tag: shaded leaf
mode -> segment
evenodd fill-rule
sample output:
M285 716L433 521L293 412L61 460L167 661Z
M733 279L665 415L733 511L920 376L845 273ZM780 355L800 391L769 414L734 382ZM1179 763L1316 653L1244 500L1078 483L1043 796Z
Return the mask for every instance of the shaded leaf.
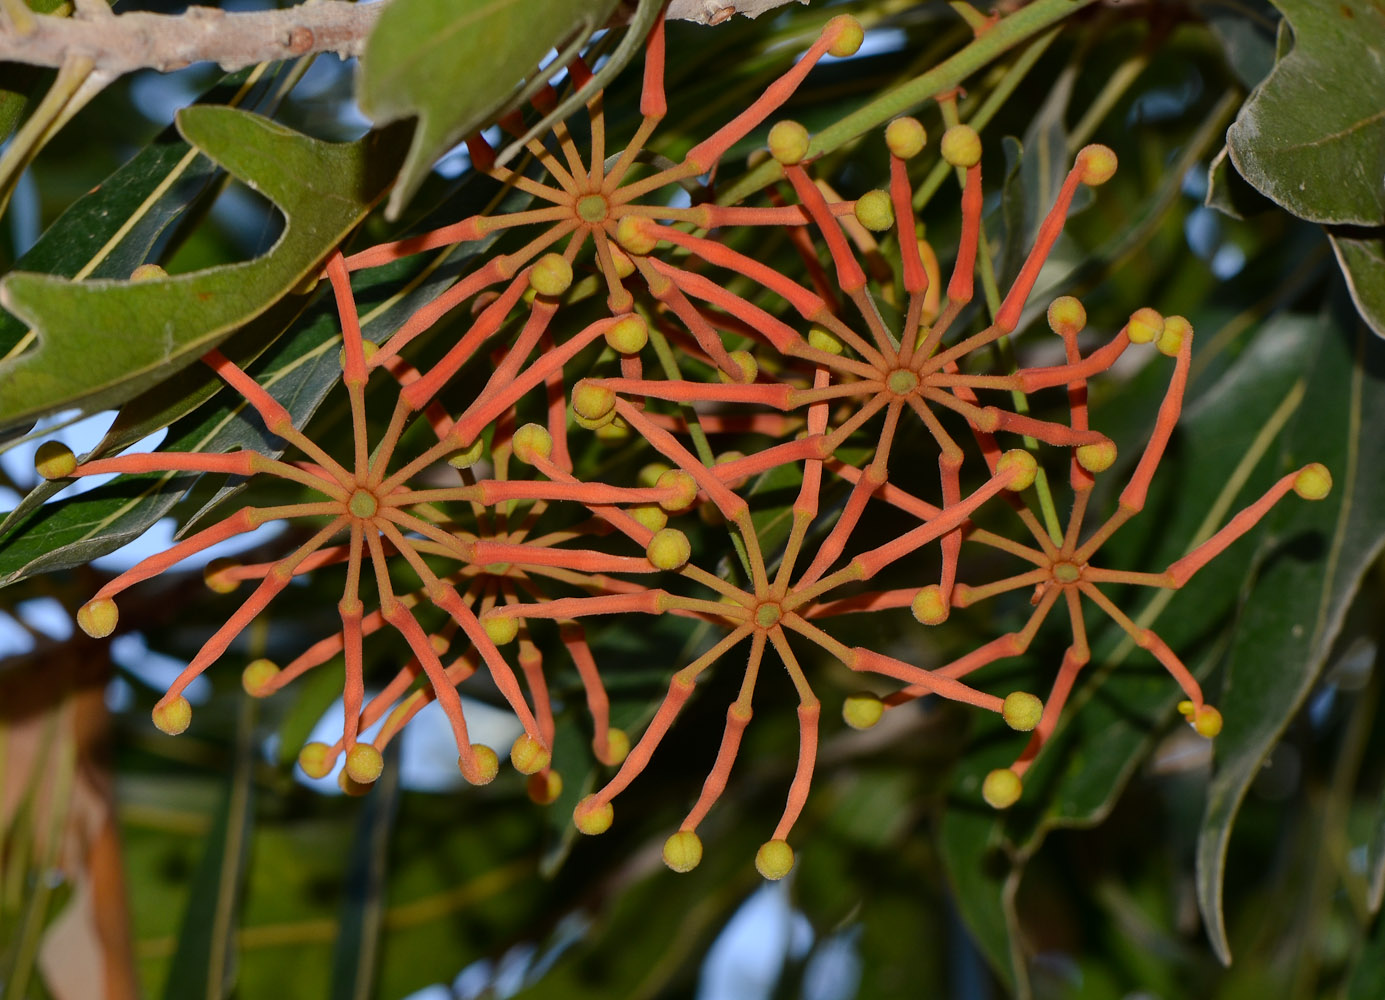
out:
M0 423L13 423L79 404L90 410L127 399L190 363L291 292L365 215L385 184L378 166L390 159L388 139L378 135L350 144L329 144L306 137L260 117L227 108L195 106L178 113L179 129L204 153L276 203L287 217L283 234L272 250L256 260L145 282L97 281L74 283L47 275L11 274L0 285L0 302L38 332L37 346L0 364ZM149 316L161 316L161 329L149 330Z
M1327 233L1353 300L1361 316L1378 336L1385 337L1385 227L1376 228L1330 227Z
M1250 185L1236 170L1229 156L1227 147L1223 146L1213 159L1208 168L1208 186L1204 204L1232 218L1242 220L1270 209L1274 205Z
M1231 831L1247 790L1320 671L1360 578L1385 544L1385 483L1378 473L1385 459L1385 440L1368 430L1385 421L1385 345L1350 320L1334 313L1334 322L1324 326L1320 351L1300 414L1286 436L1283 465L1288 467L1316 460L1326 465L1335 479L1332 494L1321 503L1286 503L1272 515L1261 551L1263 566L1241 616L1228 658L1223 709L1225 728L1217 740L1217 764L1197 848L1198 901L1214 948L1223 961L1231 960L1222 911L1223 880Z
M1277 13L1263 0L1248 0L1233 7L1212 3L1199 4L1199 12L1221 44L1231 69L1246 88L1253 88L1265 78L1273 67L1276 56L1276 31Z
M362 55L357 97L363 111L379 124L417 116L417 122L400 177L390 199L389 213L396 217L440 154L511 107L520 83L533 74L550 49L563 47L574 35L582 41L605 22L614 6L613 0L472 0L461 3L440 3L435 0L396 0L381 16Z
M1227 133L1227 146L1239 172L1258 190L1302 219L1330 224L1377 225L1385 221L1385 112L1379 97L1385 90L1385 10L1369 0L1323 3L1318 0L1274 0L1293 29L1294 46L1246 102Z

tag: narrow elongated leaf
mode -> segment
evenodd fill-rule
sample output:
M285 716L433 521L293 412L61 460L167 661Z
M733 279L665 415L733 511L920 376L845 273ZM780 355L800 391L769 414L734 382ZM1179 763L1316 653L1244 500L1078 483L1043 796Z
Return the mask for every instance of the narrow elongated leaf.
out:
M193 879L176 950L165 986L164 996L170 1000L217 1000L230 995L235 976L237 915L253 822L252 791L255 701L244 695L237 727L235 758L222 805L205 842L205 853Z
M346 896L334 949L330 1000L365 1000L372 995L385 900L389 840L399 801L399 752L386 754L384 771L367 798L359 818L347 873Z
M1213 945L1224 962L1231 958L1221 906L1226 856L1232 829L1249 785L1317 678L1359 580L1385 544L1385 482L1379 474L1385 459L1385 439L1370 431L1385 419L1385 383L1381 376L1385 346L1357 323L1340 317L1323 331L1322 346L1299 417L1285 439L1285 466L1320 460L1334 475L1333 493L1321 503L1284 505L1274 516L1262 547L1264 566L1249 597L1228 656L1223 731L1217 741L1217 762L1198 844L1198 899Z
M287 217L283 234L271 251L255 260L147 282L100 281L72 282L46 275L11 274L0 285L0 302L35 329L38 344L0 364L0 424L14 423L78 404L91 410L127 399L191 362L291 292L357 224L383 190L392 157L388 140L378 135L350 144L329 144L306 137L260 117L226 108L196 106L180 111L177 124L187 139L218 163L275 202ZM158 317L158 329L150 329L150 317Z
M532 75L550 49L562 47L572 38L584 39L605 22L615 4L610 0L485 0L396 0L382 15L363 52L357 97L363 110L378 124L414 116L418 120L390 207L391 215L397 214L439 155L507 109L521 82Z
M1379 96L1385 92L1385 10L1370 0L1324 3L1319 0L1273 0L1293 29L1293 46L1244 105L1227 133L1228 148L1239 172L1262 193L1301 218L1326 224L1378 225L1385 221L1385 190L1380 181L1385 172L1385 112Z

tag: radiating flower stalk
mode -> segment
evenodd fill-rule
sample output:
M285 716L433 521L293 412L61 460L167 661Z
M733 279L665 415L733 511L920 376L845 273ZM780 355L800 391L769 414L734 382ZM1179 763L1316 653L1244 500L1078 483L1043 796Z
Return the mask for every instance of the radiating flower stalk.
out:
M342 737L332 745L309 743L298 758L309 775L325 776L343 756L342 787L360 793L381 773L384 748L427 703L438 701L453 729L462 776L479 785L498 775L498 755L469 736L459 686L494 687L524 729L509 751L536 801L554 801L563 785L553 754L556 712L545 675L558 648L573 663L585 694L594 757L615 772L575 808L577 829L593 835L612 826L615 798L637 778L709 671L733 669L742 674L714 763L698 798L663 850L669 867L687 872L702 858L698 827L727 787L765 662L777 660L798 694L799 753L782 817L755 860L766 878L783 878L795 862L788 838L808 799L819 742L822 703L809 678L813 662L830 657L895 692L845 697L845 723L865 729L891 710L928 694L993 712L1030 737L1012 766L988 775L982 796L999 809L1020 799L1023 774L1051 735L1089 653L1082 600L1091 601L1166 668L1187 696L1179 709L1199 734L1215 737L1222 720L1173 649L1118 608L1101 589L1108 584L1177 588L1250 529L1287 493L1322 499L1332 478L1316 463L1289 473L1209 539L1160 573L1095 566L1100 547L1139 510L1174 431L1186 391L1194 333L1185 319L1140 308L1114 337L1083 355L1084 307L1066 295L1049 305L1048 323L1064 344L1062 364L993 371L991 347L1016 332L1079 186L1100 186L1116 172L1115 154L1097 144L1081 150L991 322L977 329L970 312L983 216L980 136L964 124L946 129L939 154L961 173L961 232L948 283L914 216L910 169L928 147L921 123L900 117L884 130L891 165L887 187L845 200L813 174L807 130L790 120L773 123L767 142L785 177L763 205L669 207L668 190L718 168L730 148L768 121L825 55L850 56L862 42L861 26L844 15L831 20L800 60L745 110L671 166L649 171L643 151L665 115L662 27L649 36L638 129L623 149L610 157L601 95L587 103L590 140L582 150L565 124L529 144L530 167L503 169L479 135L468 142L474 166L536 207L481 216L358 252L334 251L323 267L340 322L342 387L349 405L350 451L333 456L261 384L216 350L202 359L283 444L288 454L132 453L80 463L59 444L40 448L38 470L48 478L171 471L274 480L303 494L301 502L242 508L117 576L78 611L79 625L97 638L116 631L120 593L224 541L278 520L306 525L293 551L265 563L211 562L205 580L219 594L254 586L154 706L154 724L173 735L192 722L185 691L298 576L341 573L340 626L282 666L260 658L243 668L245 690L266 697L316 667L344 663ZM640 616L667 614L708 622L723 633L687 665L671 664L668 692L636 741L612 726L596 641L588 641L589 617L639 628ZM1087 384L1131 348L1150 344L1174 366L1152 433L1111 516L1089 531L1094 483L1116 464L1116 446L1088 421ZM1024 626L932 670L836 637L838 617L908 607L923 626L942 626L953 608L1032 588L1033 610ZM349 275L414 254L481 240L513 229L512 251L492 254L375 345L363 338ZM983 667L1024 652L1060 604L1073 636L1048 695L986 691ZM756 480L787 468L799 482L787 538L770 552L755 526ZM1074 501L1064 531L1051 530L1028 506L1040 462L1066 462ZM726 234L786 229L802 258L802 279L733 248ZM570 287L583 268L601 275L609 314L581 327L565 320ZM616 439L648 466L632 477L575 461L589 434ZM411 657L391 678L367 681L367 639L385 630L402 637ZM971 545L997 549L1027 566L1005 579L974 583L964 554ZM694 542L675 519L697 510L724 527L739 563L722 572L723 547ZM922 498L900 487L898 469L926 461L939 466L937 494ZM907 577L936 542L942 570L905 588L869 590L877 574ZM1013 508L1025 542L977 526L977 511L1001 503ZM1027 395L1067 391L1067 422L1029 416ZM460 328L460 336L424 365L415 341ZM861 263L894 246L899 256L882 286ZM904 525L885 543L861 541L866 523ZM382 428L369 417L366 398L395 400ZM590 76L580 59L569 68L574 86ZM533 628L556 623L556 644ZM1030 442L1006 451L999 434ZM557 98L547 91L534 100L540 112Z

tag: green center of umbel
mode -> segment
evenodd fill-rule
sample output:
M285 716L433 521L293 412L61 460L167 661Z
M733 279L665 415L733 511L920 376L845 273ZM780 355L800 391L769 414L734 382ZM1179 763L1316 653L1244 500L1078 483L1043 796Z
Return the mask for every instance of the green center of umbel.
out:
M374 517L377 512L378 502L375 496L365 489L357 489L352 495L348 503L348 509L353 516L363 519Z
M887 385L891 392L901 396L911 392L919 385L919 379L915 372L905 369L901 369L893 372L888 376Z
M1055 579L1062 583L1071 583L1077 581L1081 574L1081 570L1077 565L1066 562L1060 562L1053 565L1053 575Z
M608 207L606 199L600 194L593 194L584 196L578 200L576 206L578 215L585 221L589 223L597 223L602 221L607 217Z
M755 612L755 619L758 625L763 628L768 628L779 622L781 615L781 609L777 603L767 602L758 606Z

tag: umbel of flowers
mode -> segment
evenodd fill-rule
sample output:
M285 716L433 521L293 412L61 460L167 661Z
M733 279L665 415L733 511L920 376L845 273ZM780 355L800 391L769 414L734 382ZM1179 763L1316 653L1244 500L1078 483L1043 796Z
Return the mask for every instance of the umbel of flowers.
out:
M1144 308L1087 355L1078 347L1086 311L1066 295L1048 306L1048 324L1064 345L1062 364L992 371L988 349L1014 332L1079 186L1100 186L1117 170L1114 153L1096 144L1080 150L1013 284L986 326L969 322L982 218L981 139L965 124L948 128L938 147L961 176L961 233L948 282L915 220L910 169L929 146L921 123L901 117L884 130L891 164L887 187L847 201L812 176L807 130L782 120L768 134L785 179L768 205L668 207L668 186L708 172L787 100L823 55L851 55L862 42L859 24L834 17L802 58L739 115L666 169L646 170L641 153L664 114L662 28L647 43L640 126L621 152L609 157L600 94L587 103L591 138L583 151L563 124L529 146L529 167L500 168L479 136L470 142L474 167L540 207L473 218L356 253L333 252L323 268L340 316L342 384L352 421L349 454L331 455L257 382L216 350L202 358L288 448L286 455L152 452L80 462L60 444L40 448L38 471L50 480L116 472L176 471L273 480L302 494L298 503L243 507L111 580L78 611L79 626L96 638L117 630L119 594L219 542L277 520L306 522L302 544L269 563L211 562L205 580L215 592L250 591L155 705L154 724L173 735L192 723L185 690L298 575L340 574L339 627L283 666L258 658L243 668L245 690L266 697L319 665L345 662L343 736L333 745L308 743L298 758L309 775L325 775L343 755L342 787L360 793L382 773L382 750L426 703L438 701L454 729L461 774L478 785L498 775L497 754L469 737L458 688L476 674L488 677L524 728L509 753L537 802L552 802L562 789L544 655L530 623L551 622L584 687L594 756L616 771L575 809L577 829L595 835L613 825L616 797L638 777L708 672L735 668L743 678L703 791L664 849L669 867L687 872L703 855L697 828L729 783L762 668L777 660L798 693L799 754L782 818L755 858L762 875L779 879L794 865L788 839L810 793L822 708L801 654L805 643L852 669L899 685L887 698L855 694L841 700L845 723L864 729L901 704L930 694L998 713L1011 728L1031 733L1012 766L989 774L981 794L998 809L1020 799L1024 772L1051 735L1089 653L1082 602L1091 601L1162 663L1187 696L1180 709L1198 734L1216 736L1222 719L1172 648L1130 619L1102 590L1108 583L1178 588L1289 493L1321 500L1332 479L1317 463L1287 474L1204 543L1158 573L1103 567L1099 549L1142 505L1182 410L1194 338L1188 321ZM668 693L637 740L611 726L597 643L589 642L586 619L669 614L713 624L723 635L689 664L670 664ZM1033 590L1026 624L932 670L836 637L839 617L909 607L922 627L943 627L951 610L1014 590ZM1091 528L1094 482L1116 464L1115 445L1088 421L1087 384L1130 349L1168 357L1173 371L1150 437L1112 513ZM376 345L362 336L349 274L413 254L531 227L536 231L514 251L490 254ZM991 662L1023 653L1054 608L1066 610L1073 638L1045 699L1021 690L995 694L973 684ZM787 466L800 478L787 540L770 553L755 528L755 477ZM1041 466L1032 450L1065 454L1073 500L1066 527L1045 523L1029 506ZM573 434L621 439L649 461L626 482L575 464ZM802 255L802 280L731 247L745 227L786 229ZM365 642L383 629L402 636L411 658L367 697ZM561 319L576 274L599 273L609 314L581 326ZM881 571L909 574L925 546L939 545L941 574L902 589L868 589ZM868 278L857 251L897 245L900 288L883 291ZM1010 555L1019 571L996 581L974 579L964 554L977 545ZM936 460L938 492L919 497L891 480L892 468ZM728 546L694 545L677 520L695 510L725 527ZM427 365L414 343L446 316L463 332ZM1066 423L1028 416L1027 395L1066 391ZM976 526L978 509L1010 506L1023 541ZM891 540L865 545L858 530L864 522L903 525ZM372 430L366 396L394 399L388 423ZM900 427L916 420L930 446L903 454ZM842 506L823 503L824 489L840 482L848 495ZM570 67L575 86L590 77L580 59Z

